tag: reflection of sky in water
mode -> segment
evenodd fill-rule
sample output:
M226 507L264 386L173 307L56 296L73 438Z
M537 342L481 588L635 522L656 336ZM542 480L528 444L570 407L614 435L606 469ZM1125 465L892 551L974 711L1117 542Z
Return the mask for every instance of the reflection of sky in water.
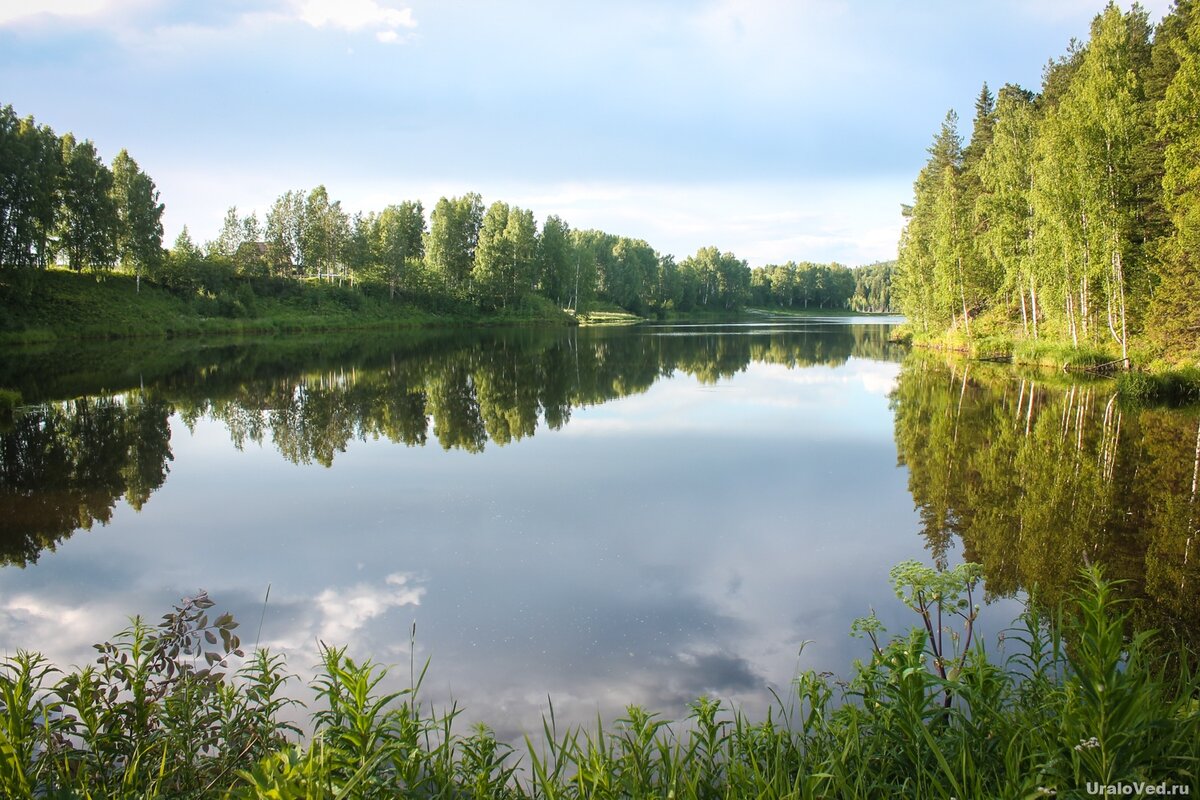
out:
M678 716L686 702L707 691L757 709L771 701L765 687L785 688L799 665L843 674L867 646L847 636L849 622L873 606L893 629L916 621L898 608L887 582L888 569L903 558L925 558L904 470L898 467L887 397L900 365L852 358L842 366L795 369L760 363L712 386L680 373L637 395L574 411L566 427L476 455L431 445L414 449L384 441L352 442L331 468L288 464L269 445L236 452L221 424L202 420L192 432L173 419L171 476L139 514L120 504L111 526L79 534L32 568L0 571L0 644L38 647L65 664L90 659L90 644L118 630L129 612L156 617L181 595L202 587L240 619L244 643L254 643L266 587L272 585L261 641L288 653L292 669L303 674L316 659L316 640L350 645L351 653L396 665L395 681L407 682L410 625L417 621L418 660L432 658L425 695L440 705L453 694L466 708L466 719L485 719L504 735L537 728L549 695L560 722L615 717L625 703L636 702ZM998 621L1012 619L1008 603Z

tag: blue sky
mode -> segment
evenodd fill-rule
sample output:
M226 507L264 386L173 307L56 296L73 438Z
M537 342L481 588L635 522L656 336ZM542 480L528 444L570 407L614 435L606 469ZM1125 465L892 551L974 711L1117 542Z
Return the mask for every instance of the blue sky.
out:
M199 241L215 236L228 206L263 213L284 190L324 185L349 210L373 210L406 199L422 199L429 209L439 196L471 191L533 209L539 220L556 213L572 224L645 239L658 250L682 257L707 244L731 250L754 266L791 259L861 263L893 257L901 223L899 211L946 109L958 109L966 135L980 83L1016 82L1036 90L1045 61L1063 53L1071 37L1084 38L1100 1L921 2L821 0L609 0L605 2L317 0L167 2L158 0L0 0L0 101L57 129L93 139L106 159L125 146L162 190L168 240L186 223ZM1144 3L1157 21L1169 0Z

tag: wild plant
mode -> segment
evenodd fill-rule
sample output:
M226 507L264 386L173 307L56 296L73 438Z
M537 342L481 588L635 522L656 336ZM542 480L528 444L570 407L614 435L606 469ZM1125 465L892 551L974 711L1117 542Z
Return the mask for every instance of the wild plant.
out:
M1163 667L1150 662L1145 653L1155 633L1143 630L1128 637L1129 603L1115 596L1115 583L1104 579L1098 567L1085 570L1076 603L1076 615L1070 619L1066 631L1069 668L1061 689L1061 703L1058 715L1058 750L1046 764L1045 773L1079 786L1088 781L1104 784L1145 782L1153 784L1186 776L1195 781L1200 763L1200 718L1197 714L1197 684L1185 666L1191 659L1180 658L1185 670L1169 682Z
M232 675L226 664L240 649L228 614L209 621L207 596L185 600L153 628L137 619L111 642L98 645L98 660L63 677L39 655L22 652L0 664L0 796L70 798L212 797L311 800L334 798L645 798L1022 798L1081 795L1086 783L1196 783L1200 756L1200 680L1189 668L1193 654L1181 653L1172 672L1148 655L1154 632L1130 634L1130 610L1097 569L1084 572L1072 605L1046 613L1034 601L1000 643L1007 656L997 663L973 633L975 569L969 567L939 575L910 564L893 571L894 587L921 619L911 630L890 638L874 615L856 622L852 631L871 640L870 654L843 683L810 671L799 674L789 701L778 698L763 718L752 719L714 698L701 697L678 724L635 705L613 724L559 730L551 704L539 749L529 742L520 756L483 724L458 734L459 707L423 710L417 696L425 674L410 663L409 688L385 692L386 667L350 658L344 648L324 647L313 691L313 732L307 739L280 718L291 704L284 658L259 649Z
M0 787L14 796L30 795L34 788L44 784L53 771L53 760L59 751L67 722L60 707L48 690L49 681L58 671L39 654L21 650L0 666Z

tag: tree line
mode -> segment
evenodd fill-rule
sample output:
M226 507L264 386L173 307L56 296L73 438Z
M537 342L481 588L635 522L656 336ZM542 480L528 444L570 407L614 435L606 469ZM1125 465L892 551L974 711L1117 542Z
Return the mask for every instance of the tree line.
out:
M856 268L850 268L835 262L828 264L807 262L797 263L790 261L782 265L768 265L751 271L750 303L759 307L835 309L848 309L867 312L892 312L890 288L893 262L881 262Z
M162 257L162 205L155 185L123 148L108 166L103 162L91 140L78 141L72 133L59 136L47 125L38 125L33 117L18 118L11 104L0 108L0 268L23 279L59 260L78 271L87 266L111 267L119 263L139 275L159 263Z
M309 192L289 191L278 197L261 223L255 213L240 217L236 207L228 209L221 233L201 251L185 235L171 252L186 253L189 265L201 256L227 260L238 274L330 280L342 283L370 282L385 285L393 298L398 291L440 294L470 300L485 309L506 308L532 292L572 310L599 300L637 313L703 310L732 310L746 305L890 312L891 261L853 269L838 264L790 263L750 269L745 260L710 246L681 261L653 249L647 242L591 229L574 229L558 215L549 215L540 226L531 211L498 200L486 208L477 193L440 199L426 220L421 201L406 201L377 212L348 214L338 201L331 201L323 185Z
M914 204L905 207L906 224L900 241L894 288L900 308L918 331L935 335L948 330L970 337L999 330L1032 339L1047 338L1115 349L1127 360L1131 346L1161 352L1195 350L1200 339L1200 275L1196 260L1200 242L1200 185L1195 168L1200 159L1200 17L1192 0L1180 0L1155 28L1139 5L1124 13L1112 3L1094 18L1087 43L1072 41L1065 55L1046 64L1039 93L1008 83L994 97L985 83L977 99L971 136L964 147L953 110L947 114L914 185Z
M349 214L321 185L310 191L287 191L274 202L263 221L230 208L219 236L201 249L182 233L165 265L167 282L197 271L197 260L224 262L236 275L328 281L340 284L385 287L389 296L441 296L468 301L485 310L508 309L530 294L548 298L560 307L577 309L598 300L635 312L738 308L750 298L751 271L744 260L710 246L677 263L672 255L659 253L648 242L592 229L574 229L558 215L549 215L540 226L531 211L499 200L486 206L477 192L439 200L427 217L421 201L406 201L375 212Z
M276 199L263 219L230 207L217 238L198 246L185 227L171 249L163 249L162 205L154 182L123 149L109 166L101 160L92 141L63 136L6 106L0 112L0 273L20 277L29 288L39 271L56 264L102 272L120 268L182 293L228 300L230 307L249 308L254 289L277 279L331 283L427 304L449 299L490 311L512 308L533 294L570 310L605 302L639 314L701 310L732 311L748 303L785 308L890 310L890 268L878 264L855 271L839 264L787 263L753 270L733 253L706 246L680 262L644 241L593 229L576 229L555 214L538 223L532 211L500 201L485 206L478 193L440 199L428 214L420 200L404 201L377 211L351 213L323 187L285 192Z

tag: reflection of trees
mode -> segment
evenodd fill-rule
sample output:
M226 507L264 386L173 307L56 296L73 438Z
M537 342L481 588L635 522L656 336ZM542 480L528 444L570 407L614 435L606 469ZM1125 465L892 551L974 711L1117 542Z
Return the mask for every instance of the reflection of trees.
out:
M900 461L909 468L909 486L919 510L929 548L941 560L957 536L967 558L984 564L990 593L1004 595L1037 586L1040 597L1049 604L1062 599L1085 562L1103 563L1112 577L1128 580L1125 591L1146 600L1138 609L1147 626L1181 625L1189 631L1200 631L1200 566L1195 553L1200 512L1196 492L1200 422L1194 412L1122 408L1110 383L1037 380L981 365L945 364L917 355L905 362L892 399Z
M533 435L541 419L554 430L568 423L572 409L646 391L658 378L681 372L708 384L737 374L753 361L799 366L843 363L853 356L886 357L895 353L883 326L832 326L820 329L730 331L725 328L698 328L662 334L656 329L583 332L517 331L484 338L450 339L382 350L349 364L319 370L296 369L256 380L227 381L234 371L224 370L225 383L204 380L192 387L173 387L184 420L190 424L206 415L225 423L236 446L270 440L284 457L294 462L327 464L354 439L383 438L411 445L424 445L432 418L432 434L443 448L481 452L489 441L500 446Z
M0 436L0 562L24 565L36 561L41 550L54 547L79 528L89 528L96 522L107 523L120 497L138 510L165 480L171 455L168 422L172 407L141 392L119 397L86 398L41 406L16 415L12 428Z
M540 421L555 430L568 423L572 409L646 391L660 378L680 371L708 383L740 373L753 361L799 366L843 363L852 356L882 357L894 354L883 326L735 329L699 326L683 329L661 329L504 331L485 335L417 333L391 339L361 337L321 341L287 339L277 344L199 346L185 342L181 351L132 351L127 359L113 346L95 361L91 352L35 353L24 372L9 362L0 377L35 398L44 379L58 396L71 396L75 385L66 376L76 376L80 393L127 382L152 389L47 404L19 414L0 438L0 559L26 564L79 528L107 522L121 496L137 510L164 481L170 456L168 419L175 410L189 427L206 417L222 422L236 447L269 441L289 462L330 464L352 441L380 438L412 446L424 445L431 434L443 448L480 452L489 441L502 445L533 435Z

